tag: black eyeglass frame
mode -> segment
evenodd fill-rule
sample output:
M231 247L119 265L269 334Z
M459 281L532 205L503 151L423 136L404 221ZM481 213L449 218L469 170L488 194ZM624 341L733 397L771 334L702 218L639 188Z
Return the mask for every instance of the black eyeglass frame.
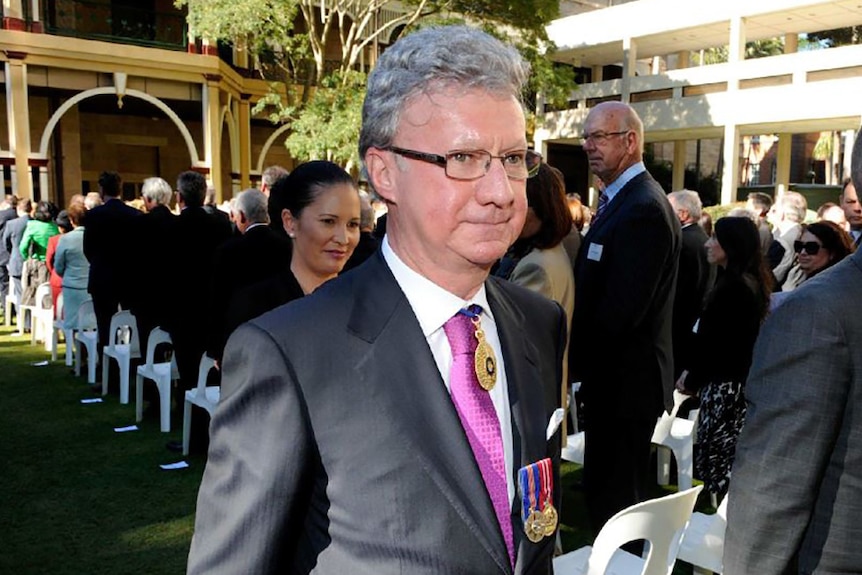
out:
M803 242L799 240L795 240L793 244L794 252L797 254L804 250L806 254L812 256L817 254L823 246L815 241Z
M384 149L399 155L412 159L436 165L442 167L449 178L461 181L472 181L480 178L487 174L493 160L498 158L502 161L514 151L504 155L496 156L485 150L452 150L443 155L424 152L394 146L390 146ZM488 155L488 160L483 174L472 178L461 178L450 175L448 169L448 162L451 157L458 154L474 154L481 153ZM526 177L520 178L513 177L506 171L507 177L512 180L521 181L534 177L538 172L544 158L535 151L526 149L524 161L528 171ZM530 168L530 158L536 158L536 164Z

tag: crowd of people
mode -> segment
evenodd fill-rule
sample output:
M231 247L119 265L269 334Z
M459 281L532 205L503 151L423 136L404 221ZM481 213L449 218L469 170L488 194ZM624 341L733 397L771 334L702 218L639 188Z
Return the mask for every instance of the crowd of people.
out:
M401 39L382 56L369 80L359 145L374 197L389 210L377 223L372 200L341 167L323 160L264 171L260 188L244 190L231 199L229 216L217 209L200 172L182 172L174 189L158 176L143 181L142 212L121 201L121 177L112 171L100 174L98 195L74 196L60 213L52 203L7 197L0 207L0 296L13 292L25 303L47 281L72 327L82 302L92 297L101 348L108 343L110 318L121 307L135 314L142 344L157 325L170 333L180 375L179 393L194 386L201 354L214 358L221 371L222 401L211 423L212 443L199 497L189 573L274 572L280 568L305 572L549 573L556 524L535 529L533 512L552 517L559 507L559 433L545 437L548 419L567 400L568 382L579 381L585 428L584 482L588 517L596 532L617 512L646 498L652 434L658 416L673 406L675 389L699 406L695 475L713 495L731 494L725 573L817 572L859 571L831 500L856 508L859 488L840 481L859 454L853 407L859 386L859 322L841 306L859 296L862 213L855 187L862 184L862 143L855 144L853 172L836 203L822 204L812 222L804 195L751 193L745 205L712 222L694 190L664 191L643 165L644 124L629 104L608 101L592 107L583 125L583 148L601 191L595 214L566 193L563 175L527 148L520 94L528 70L517 52L479 31L454 27L426 29ZM542 481L521 483L523 472Z

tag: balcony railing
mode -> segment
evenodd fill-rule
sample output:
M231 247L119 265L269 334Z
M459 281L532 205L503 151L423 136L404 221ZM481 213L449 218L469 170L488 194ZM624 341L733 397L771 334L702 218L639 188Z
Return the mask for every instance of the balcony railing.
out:
M47 3L44 21L46 33L80 38L177 50L187 50L187 25L184 12L158 12L133 7L101 2L62 0Z

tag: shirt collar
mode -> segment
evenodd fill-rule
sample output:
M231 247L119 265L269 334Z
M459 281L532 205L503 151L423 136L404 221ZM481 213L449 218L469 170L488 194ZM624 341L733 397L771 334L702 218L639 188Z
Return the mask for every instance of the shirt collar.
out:
M617 194L629 181L642 172L646 171L645 166L642 162L637 162L626 169L618 178L608 185L604 191L609 201L611 201Z
M381 249L383 257L401 289L404 293L415 315L426 338L439 329L453 316L461 309L473 304L481 306L483 315L491 317L485 285L481 286L479 290L469 301L465 301L431 281L406 265L394 251L388 241L388 236L384 236Z

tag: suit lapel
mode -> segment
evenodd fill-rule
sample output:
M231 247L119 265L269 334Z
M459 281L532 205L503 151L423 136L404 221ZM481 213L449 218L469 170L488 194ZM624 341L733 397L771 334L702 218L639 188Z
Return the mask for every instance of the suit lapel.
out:
M503 573L511 573L508 555L490 498L461 423L420 326L407 300L378 250L355 274L356 299L347 328L357 337L386 350L386 365L376 366L382 388L381 395L392 397L401 415L393 424L398 426L400 435L422 468Z
M635 184L639 182L648 172L642 172L633 178L623 186L608 205L605 210L601 218L596 226L590 226L585 241L589 240L597 232L607 225L607 224L621 207L624 203L630 191L635 188Z
M539 387L541 382L537 365L538 351L526 336L524 316L495 281L487 281L486 285L489 301L499 333L505 365L513 425L514 467L510 472L514 474L517 487L517 469L547 457L547 447L544 424L546 417L543 394ZM512 511L512 519L518 551L515 573L525 572L535 559L540 546L527 540L523 532L519 496L517 489Z

